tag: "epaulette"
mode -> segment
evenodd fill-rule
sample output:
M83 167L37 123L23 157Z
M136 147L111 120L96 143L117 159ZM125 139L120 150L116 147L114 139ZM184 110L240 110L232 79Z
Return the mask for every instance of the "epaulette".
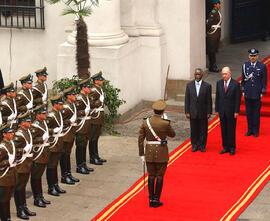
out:
M68 106L69 105L65 104L64 103L63 108L68 108Z
M77 98L77 100L82 100L82 98L83 100L82 95L78 95Z
M215 13L216 13L216 10L214 9L210 12Z
M38 86L38 82L34 82L32 86L32 87L37 86Z
M48 115L48 117L54 117L54 115L55 117L54 112L50 112Z

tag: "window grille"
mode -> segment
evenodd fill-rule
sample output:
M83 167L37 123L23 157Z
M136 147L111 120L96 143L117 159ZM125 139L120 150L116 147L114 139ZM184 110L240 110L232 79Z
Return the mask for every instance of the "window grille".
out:
M13 28L36 29L43 29L45 28L44 19L44 4L43 0L0 0L0 27L9 28Z

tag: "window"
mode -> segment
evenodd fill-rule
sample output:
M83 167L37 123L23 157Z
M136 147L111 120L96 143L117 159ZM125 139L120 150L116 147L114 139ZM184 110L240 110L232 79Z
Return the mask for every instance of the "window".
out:
M43 29L45 28L44 23L44 4L43 0L0 0L0 27L14 28L37 29Z

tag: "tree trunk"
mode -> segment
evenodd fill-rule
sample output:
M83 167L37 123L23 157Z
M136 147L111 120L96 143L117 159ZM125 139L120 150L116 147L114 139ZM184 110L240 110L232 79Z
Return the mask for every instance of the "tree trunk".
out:
M76 25L77 25L76 45L76 54L77 68L77 72L80 79L85 79L90 77L90 73L89 71L90 67L90 63L89 48L88 41L87 26L83 19L81 18L77 21Z

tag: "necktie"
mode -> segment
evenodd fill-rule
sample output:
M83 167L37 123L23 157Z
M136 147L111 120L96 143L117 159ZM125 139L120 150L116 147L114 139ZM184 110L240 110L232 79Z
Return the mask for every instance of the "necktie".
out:
M227 90L227 82L225 82L225 87L224 85L225 92L226 94Z
M196 82L196 87L197 97L199 94L199 90L200 86L199 82Z

